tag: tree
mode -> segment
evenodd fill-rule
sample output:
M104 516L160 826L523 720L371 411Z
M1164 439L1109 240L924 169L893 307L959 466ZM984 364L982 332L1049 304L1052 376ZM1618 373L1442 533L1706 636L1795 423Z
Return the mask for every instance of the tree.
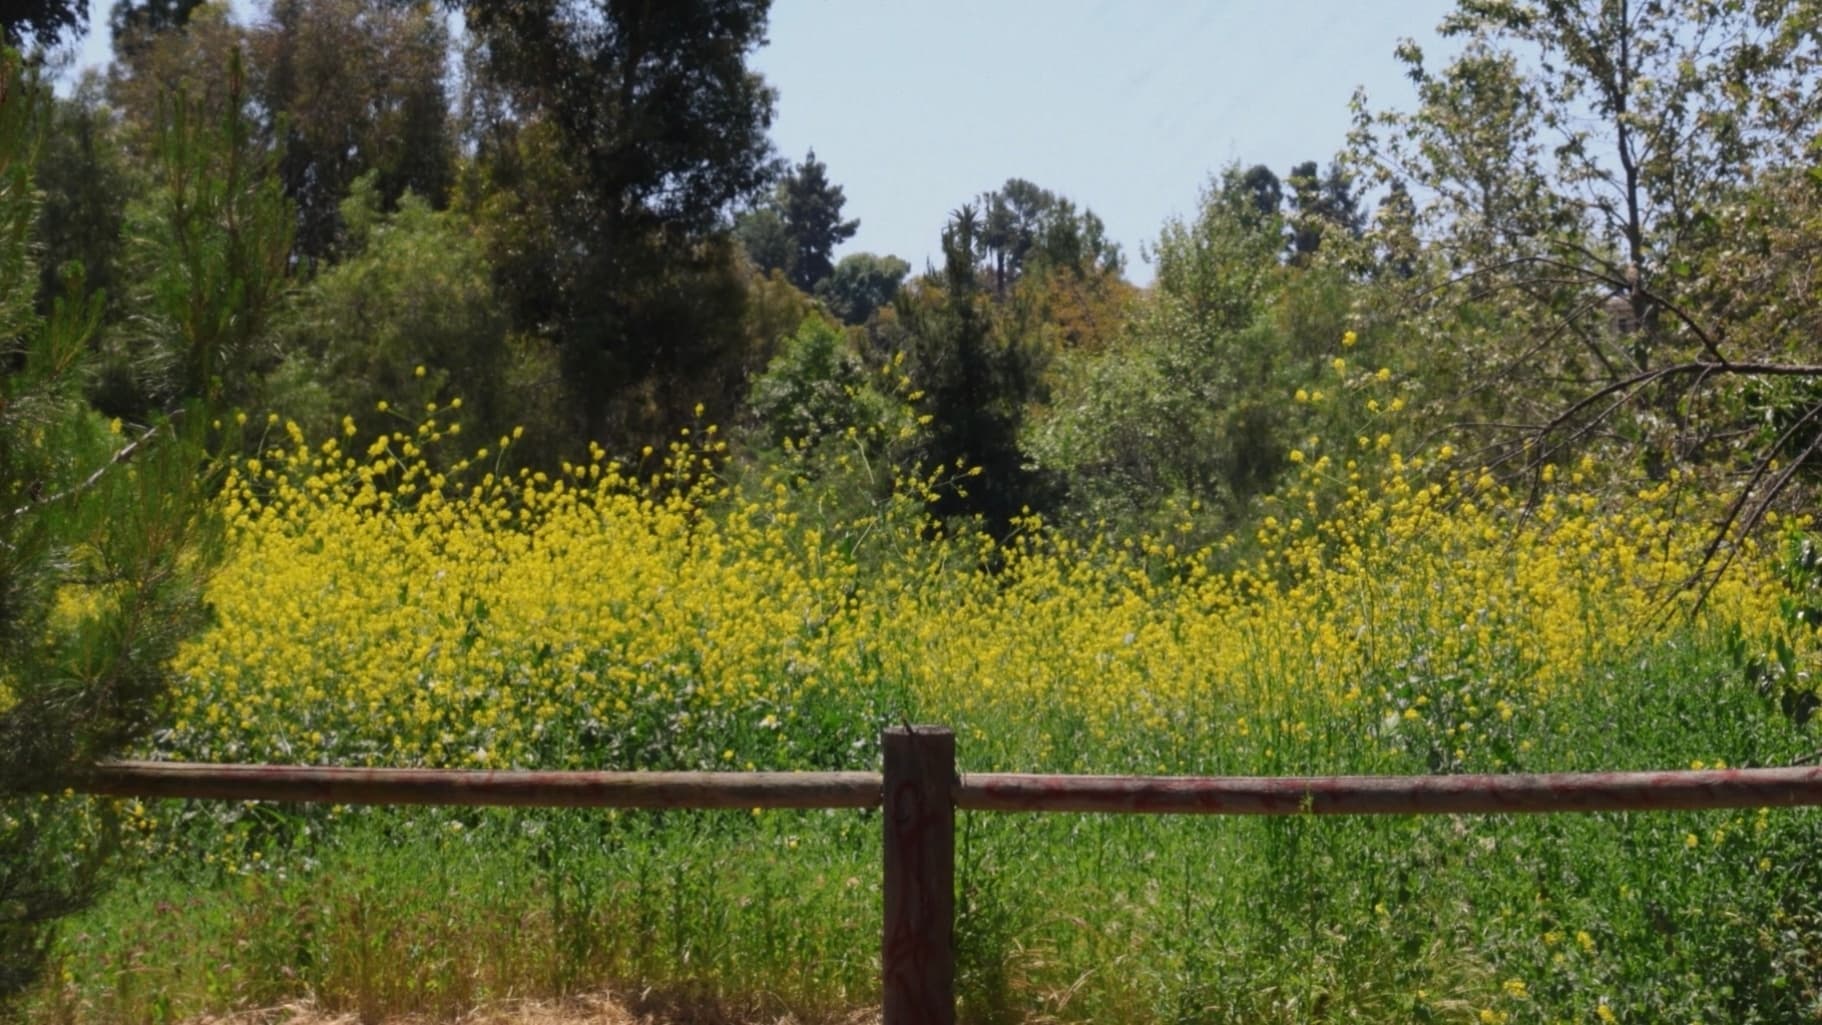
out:
M1465 41L1459 55L1435 72L1412 43L1400 49L1421 97L1415 112L1373 115L1357 104L1355 156L1384 182L1405 181L1427 198L1409 226L1437 257L1428 271L1412 277L1405 308L1442 335L1464 312L1496 328L1457 332L1473 377L1474 419L1497 420L1514 428L1485 459L1540 469L1569 450L1603 437L1629 443L1653 475L1677 461L1728 459L1721 436L1747 437L1700 414L1753 413L1741 392L1768 378L1813 378L1822 371L1766 347L1762 336L1735 329L1725 283L1702 269L1787 258L1766 245L1731 251L1718 248L1729 224L1763 195L1760 183L1790 168L1814 167L1812 144L1822 129L1822 13L1803 3L1671 5L1667 0L1465 0L1440 26L1445 36ZM1771 465L1813 459L1816 450L1771 443L1746 452L1749 485L1728 521L1750 526L1791 478Z
M1248 168L1241 177L1240 184L1251 198L1253 208L1259 218L1281 217L1284 197L1282 183L1276 174L1262 163Z
M1066 270L1079 276L1097 273L1118 276L1123 268L1124 262L1119 245L1107 237L1104 222L1092 210L1084 208L1078 213L1074 202L1060 196L1042 218L1039 246L1034 259L1028 259L1028 264L1049 272Z
M153 140L155 188L129 206L125 225L135 307L141 311L120 335L112 374L131 378L137 403L110 411L128 416L191 396L217 405L250 397L260 375L277 356L267 327L287 282L293 213L244 110L245 77L237 51L230 58L219 114L209 119L182 92L164 97Z
M729 207L756 194L774 172L767 137L775 95L745 64L746 54L763 41L768 4L760 0L718 0L657 4L610 0L591 3L531 0L513 4L471 3L465 9L469 29L481 43L482 85L501 91L524 144L493 145L478 154L490 178L490 233L526 242L492 251L520 327L549 338L560 347L582 430L592 437L658 432L700 400L729 413L743 391L727 369L739 362L741 285L725 227ZM517 188L519 195L499 196L500 188Z
M1027 466L1018 439L1027 406L1040 397L1041 378L1038 354L1024 337L997 334L989 298L981 287L977 262L981 219L972 204L953 212L941 238L946 261L941 273L926 275L916 295L902 294L897 313L906 330L909 377L914 388L923 393L931 426L916 456L924 473L976 476L958 481L941 491L934 510L939 516L981 515L990 530L1004 530L1026 506L1041 511L1055 501L1047 479Z
M277 0L248 36L254 95L266 121L264 131L277 145L279 176L298 213L296 252L312 260L330 256L338 239L340 206L356 176L372 171L382 205L389 210L408 189L438 208L446 204L453 179L455 151L446 83L449 38L443 20L425 5L376 0Z
M1316 162L1306 161L1293 168L1287 180L1291 187L1291 201L1289 255L1293 263L1307 263L1331 233L1339 232L1357 238L1364 230L1365 218L1353 188L1352 177L1339 161L1331 161L1326 173L1319 172Z
M52 924L93 896L107 845L106 820L94 807L45 794L60 793L98 760L115 754L142 736L168 680L167 664L179 640L203 619L199 577L214 546L207 504L211 484L201 440L211 421L208 407L192 404L182 414L111 425L83 402L90 336L101 316L100 299L83 294L80 274L71 273L47 317L33 310L38 274L32 251L36 207L31 168L49 112L48 91L22 76L18 54L0 50L0 1008L30 985L41 967Z
M54 299L66 293L65 267L71 260L81 264L86 287L107 296L112 312L121 306L122 233L125 208L132 187L130 170L113 117L101 95L101 80L86 75L69 97L54 100L52 120L35 172L42 195L37 233L42 242L39 310L47 314Z
M1111 340L1073 351L1063 360L1049 412L1027 429L1024 441L1038 463L1065 474L1073 511L1090 520L1107 519L1120 533L1159 529L1164 510L1175 507L1168 524L1181 523L1190 508L1202 509L1224 531L1246 516L1253 497L1269 492L1288 463L1289 452L1321 424L1314 406L1290 401L1300 387L1316 389L1343 332L1353 297L1345 275L1327 268L1284 265L1285 219L1259 203L1266 177L1235 164L1209 182L1194 219L1170 221L1150 248L1157 279L1147 294L1130 301L1131 313Z
M978 243L982 259L991 271L996 292L1004 292L1022 271L1025 260L1039 242L1041 216L1057 201L1055 195L1026 180L1010 179L999 189L983 194L981 201L984 217Z
M160 35L185 28L192 13L205 0L116 0L109 15L109 25L117 52L124 54L136 52Z
M150 32L133 40L116 36L116 59L106 68L106 98L116 118L122 142L133 160L143 166L156 159L156 142L162 109L171 96L181 94L204 121L217 121L226 114L229 102L251 103L248 80L230 81L225 72L237 57L245 70L250 60L246 28L234 22L229 4L201 4L192 11L181 31ZM261 132L257 140L263 148L272 146L271 136Z
M817 286L816 293L839 319L850 325L865 324L875 311L890 304L910 271L909 263L895 256L880 256L870 253L854 253L844 257L835 265L832 273Z
M282 316L283 386L272 402L316 436L329 436L348 415L368 434L397 427L394 418L377 410L381 402L416 414L429 402L462 401L456 418L482 440L521 424L534 430L528 445L548 445L538 430L540 397L529 395L514 375L506 314L497 298L483 244L459 214L432 209L429 202L408 191L388 213L376 170L357 178L340 214L345 236L343 260L326 267L301 289Z
M876 416L867 410L869 377L840 327L817 313L805 317L794 333L782 340L780 350L754 382L748 403L760 422L770 444L809 444L824 436L867 426Z
M980 196L982 219L976 244L976 257L992 275L994 293L1003 297L1031 265L1040 264L1047 268L1070 268L1084 273L1093 268L1118 272L1122 262L1118 246L1106 238L1104 223L1089 208L1078 213L1075 203L1024 179L1012 178L999 189Z
M777 204L784 227L794 246L794 256L789 271L793 283L806 292L812 291L833 272L832 254L835 247L854 235L859 225L859 220L842 221L841 211L845 201L842 188L828 182L825 165L818 161L812 148L801 163L784 175L778 185Z
M751 263L762 272L778 271L791 278L797 256L796 246L781 214L775 206L767 204L743 212L736 218L734 233Z
M1282 215L1260 216L1255 199L1256 193L1237 166L1230 166L1204 190L1200 209L1194 222L1174 219L1166 223L1151 253L1156 270L1158 291L1181 303L1199 335L1237 330L1251 324L1278 278L1276 258L1284 235Z
M0 18L0 43L10 47L22 47L31 43L45 50L55 47L67 36L79 36L87 29L87 3L76 0L11 0Z

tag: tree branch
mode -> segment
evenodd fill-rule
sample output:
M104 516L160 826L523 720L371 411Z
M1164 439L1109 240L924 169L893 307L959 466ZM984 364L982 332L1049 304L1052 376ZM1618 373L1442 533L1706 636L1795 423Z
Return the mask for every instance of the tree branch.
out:
M144 445L150 441L161 429L155 426L118 450L104 463L83 480L64 490L51 495L39 497L13 510L10 516L15 517L23 515L34 508L56 503L75 496L95 486L112 467L128 460Z

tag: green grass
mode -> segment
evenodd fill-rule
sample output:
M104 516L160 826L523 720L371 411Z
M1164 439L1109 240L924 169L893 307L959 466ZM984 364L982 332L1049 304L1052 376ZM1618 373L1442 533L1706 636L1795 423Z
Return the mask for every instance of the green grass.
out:
M1739 812L1538 816L1220 819L970 813L958 817L958 950L964 1021L1326 1022L1479 1021L1618 1021L1790 1022L1822 1015L1822 820L1810 809ZM486 1000L616 988L656 993L680 1006L828 1021L878 1000L880 825L876 812L641 813L289 808L201 805L165 808L167 856L145 860L95 909L63 930L54 975L30 1012L40 1022L162 1022L311 996L328 1010L449 1017ZM1785 717L1711 643L1674 633L1627 665L1613 667L1578 694L1525 708L1482 745L1522 771L1787 764L1815 747L1814 731ZM1432 682L1432 724L1376 738L1368 723L1338 723L1304 731L1264 724L1243 744L1218 751L1188 736L1130 737L1112 761L1078 750L1056 758L1072 770L1218 772L1428 772L1435 764L1447 708L1492 704L1455 682ZM960 744L963 770L1044 770L998 744L1017 724L978 723L984 736Z

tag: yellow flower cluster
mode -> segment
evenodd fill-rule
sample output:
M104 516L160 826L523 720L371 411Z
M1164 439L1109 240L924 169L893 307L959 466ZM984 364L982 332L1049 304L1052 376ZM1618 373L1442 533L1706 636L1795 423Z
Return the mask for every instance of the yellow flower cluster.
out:
M843 522L818 519L796 480L733 489L713 475L723 448L713 428L629 467L594 453L548 474L499 470L511 438L438 472L424 453L454 430L435 421L371 440L362 458L288 428L286 444L244 462L221 498L232 524L233 554L209 585L218 623L179 654L181 685L160 753L199 760L494 767L818 767L864 763L878 725L906 716L954 725L980 769L1181 766L1183 745L1294 744L1343 722L1388 731L1426 727L1442 703L1453 702L1444 743L1459 751L1638 643L1700 559L1701 531L1672 529L1701 500L1666 482L1615 504L1575 490L1550 491L1533 507L1483 473L1443 473L1370 440L1343 457L1309 446L1292 482L1268 502L1255 536L1182 552L1167 537L1079 543L1032 517L1004 544L920 520L914 493ZM1719 622L1771 622L1778 592L1764 563L1749 549L1714 590L1705 613Z

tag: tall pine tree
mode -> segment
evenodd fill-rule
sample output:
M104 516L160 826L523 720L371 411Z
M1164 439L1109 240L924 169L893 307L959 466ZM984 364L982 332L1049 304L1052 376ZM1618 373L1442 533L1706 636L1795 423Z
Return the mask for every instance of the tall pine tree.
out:
M91 337L101 317L103 297L85 294L76 265L64 277L65 292L43 317L33 308L39 280L33 233L38 204L32 173L49 110L48 89L24 76L19 54L0 49L0 1010L37 978L55 920L82 905L95 892L110 833L103 806L55 796L101 758L115 754L141 736L167 683L167 664L179 641L203 615L199 575L214 540L202 437L212 424L211 411L199 403L136 423L103 420L85 401Z
M859 225L859 220L842 220L841 213L845 200L842 188L829 182L826 165L817 160L813 148L801 163L783 177L778 188L778 208L793 248L793 259L789 277L803 291L811 291L833 273L832 253L835 247L853 236Z

